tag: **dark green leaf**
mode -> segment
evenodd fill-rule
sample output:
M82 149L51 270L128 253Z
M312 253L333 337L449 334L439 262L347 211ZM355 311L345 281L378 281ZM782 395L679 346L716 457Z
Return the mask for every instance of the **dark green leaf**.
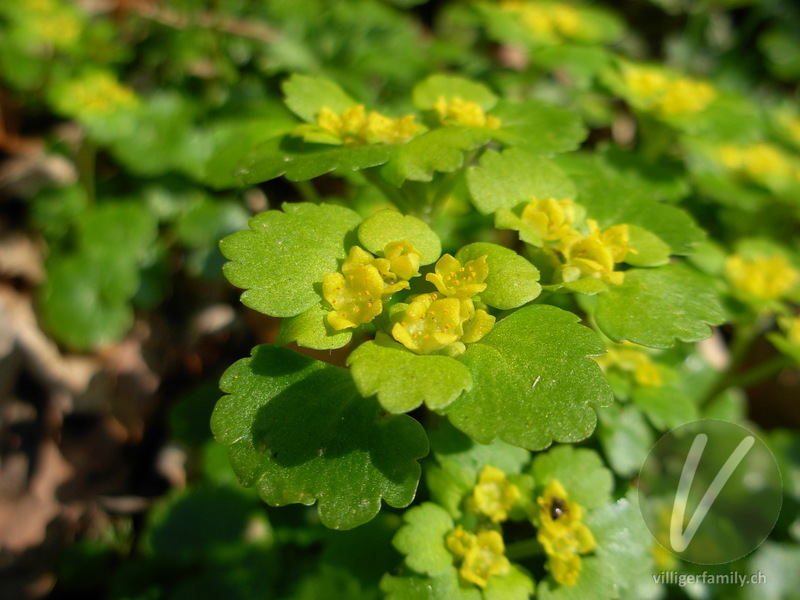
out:
M240 360L227 370L220 385L227 395L219 401L212 418L212 430L219 441L230 446L229 457L243 485L256 486L267 504L278 506L290 503L318 504L322 524L337 529L349 529L368 521L378 513L382 499L392 506L403 507L413 501L420 473L418 459L427 453L428 445L423 428L411 417L386 415L373 400L362 398L355 389L349 371L301 356L288 350L267 346L257 346L251 358Z

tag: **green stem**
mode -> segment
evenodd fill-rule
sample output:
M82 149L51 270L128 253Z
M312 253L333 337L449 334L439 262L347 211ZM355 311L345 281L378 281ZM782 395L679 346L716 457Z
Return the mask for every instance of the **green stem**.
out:
M295 188L300 194L304 201L310 202L318 204L322 201L315 187L311 181L296 181L292 182Z
M82 141L77 158L79 179L85 191L89 204L94 204L96 196L95 179L96 158L97 150L93 141L87 137Z
M789 357L784 355L778 355L758 365L747 371L736 376L730 377L727 381L727 387L737 387L746 388L771 378L793 364L793 360Z
M706 408L720 393L737 384L732 383L739 377L735 374L744 361L758 335L758 330L757 323L754 321L740 327L735 330L730 346L730 362L728 366L724 371L720 372L714 384L702 399L699 404L701 408Z
M505 553L506 557L511 560L518 560L528 558L534 556L541 555L543 551L541 544L535 539L530 539L517 542L506 546Z
M408 214L411 212L411 204L399 189L392 186L385 181L375 169L365 169L360 171L365 180L379 189L387 199L391 202L403 213Z

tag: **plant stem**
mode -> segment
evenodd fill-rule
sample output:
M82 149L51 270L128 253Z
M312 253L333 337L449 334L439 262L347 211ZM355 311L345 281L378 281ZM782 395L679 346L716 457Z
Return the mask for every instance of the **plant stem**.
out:
M87 197L89 204L94 204L96 195L95 180L96 157L97 151L95 144L87 136L82 141L77 158L79 178Z
M296 181L292 182L295 188L300 194L304 201L311 202L317 204L321 203L322 200L313 184L309 181Z
M511 560L518 560L542 554L542 547L536 539L530 539L517 542L506 546L505 553L506 557Z
M402 212L406 214L411 213L411 204L398 188L393 187L384 180L376 170L372 169L365 169L360 171L365 180L380 190L387 199L391 202Z
M792 365L793 361L790 357L783 355L777 355L745 372L728 379L728 387L737 387L746 388L761 382L774 376L784 369Z

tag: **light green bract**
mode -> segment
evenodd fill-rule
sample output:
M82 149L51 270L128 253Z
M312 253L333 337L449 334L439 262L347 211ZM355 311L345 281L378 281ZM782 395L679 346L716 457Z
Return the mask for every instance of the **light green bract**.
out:
M348 358L347 364L351 367L351 374L360 393L366 397L376 394L379 402L389 413L398 414L408 412L420 406L423 402L432 410L443 409L455 400L463 391L471 386L471 377L468 369L456 359L446 356L415 354L396 342L390 341L374 342L370 341L359 346Z
M481 301L493 307L503 310L516 308L538 297L541 292L541 287L538 282L539 278L539 272L532 264L512 250L495 244L478 242L464 247L456 254L456 258L463 264L469 261L485 256L489 271L486 281L487 287L480 295Z
M382 253L387 245L392 242L403 241L408 242L422 254L421 264L425 265L435 262L441 254L441 242L435 232L425 223L416 217L402 214L394 210L386 209L378 212L363 221L358 229L359 240L366 250L374 254Z
M477 441L487 443L498 437L506 442L532 450L544 449L554 441L575 442L586 438L593 432L596 422L595 408L610 405L613 400L611 390L597 364L587 357L603 354L606 348L597 335L588 328L578 325L579 318L575 315L552 306L532 305L521 309L497 323L489 333L477 343L471 344L460 359L469 369L473 379L473 387L447 409L446 413L455 426Z
M619 342L626 340L654 348L670 348L677 341L692 342L702 340L712 335L710 326L720 324L726 319L711 279L685 266L679 265L668 265L654 269L632 269L626 273L624 283L598 296L595 318L600 329L613 340Z
M225 275L231 283L246 290L240 298L244 304L262 313L280 317L291 317L304 312L320 301L321 297L318 287L325 274L338 270L340 261L346 257L346 238L361 221L359 215L348 209L328 204L297 203L284 205L284 211L269 211L253 217L249 223L250 229L233 233L222 240L220 247L225 257L231 261L224 266Z
M392 506L404 507L413 500L420 474L418 459L427 454L428 444L423 428L411 417L387 415L374 401L363 399L356 390L346 370L306 358L287 350L265 345L256 347L251 358L242 359L228 369L221 380L221 387L228 395L219 400L212 417L212 430L218 441L229 446L229 458L241 482L247 486L255 486L264 500L273 507L293 503L313 504L317 500L321 523L335 529L350 529L370 520L379 512L382 499Z

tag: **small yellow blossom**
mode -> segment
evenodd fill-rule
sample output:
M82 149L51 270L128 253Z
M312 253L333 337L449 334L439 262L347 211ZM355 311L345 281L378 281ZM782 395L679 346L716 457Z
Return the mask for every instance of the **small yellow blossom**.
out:
M643 351L635 348L622 345L618 347L610 347L605 355L595 357L596 362L605 370L612 368L616 368L624 372L632 374L637 385L658 387L664 383L660 372L653 363L649 355Z
M382 299L400 290L409 288L408 279L416 275L421 255L410 242L401 241L388 243L384 250L384 258L377 258L357 245L350 248L347 259L342 263L341 272L328 273L323 279L323 296L334 309L327 316L328 323L336 330L351 328L371 321L384 310Z
M727 276L735 289L755 297L768 300L778 300L790 292L800 281L800 275L783 256L761 257L747 259L740 255L733 255L728 258L725 265Z
M622 262L630 250L628 246L629 242L629 231L627 225L616 225L603 232L598 227L594 220L587 219L590 229L590 234L585 237L576 232L562 240L559 249L565 258L565 263L561 268L561 279L565 282L573 282L585 277L593 277L617 285L622 283L624 279L624 273L614 270L614 264Z
M557 479L549 482L542 496L536 499L539 507L539 528L537 532L537 539L548 555L548 566L553 577L560 584L570 586L576 583L582 567L579 555L591 552L597 545L591 532L583 522L582 508L576 503L569 501L566 491Z
M460 262L448 253L440 258L435 267L435 273L430 273L426 276L426 280L433 283L441 294L449 297L462 298L469 298L485 290L488 285L484 282L488 274L488 267L485 256L469 261L462 266Z
M509 482L504 472L492 466L488 465L482 469L472 495L467 499L467 506L469 510L489 517L492 522L500 523L508 519L508 513L521 496L519 488L515 485Z
M63 93L69 97L69 105L77 107L77 111L80 116L104 116L112 114L119 110L131 109L137 106L139 101L133 90L121 84L109 73L99 71L88 74L67 84L67 88Z
M359 104L346 110L340 115L327 107L322 108L317 117L317 126L326 133L340 140L344 145L354 145L376 143L394 144L407 142L419 132L420 128L413 115L407 115L401 118L390 118L373 111L367 114L364 105ZM308 127L302 126L297 130L305 131Z
M448 548L461 563L459 571L462 578L482 588L486 586L490 577L506 575L510 570L510 563L504 554L505 548L502 537L499 532L492 530L482 530L476 535L466 531L460 525L447 536L446 543Z
M542 3L526 2L519 0L506 0L501 3L501 9L518 13L523 23L536 35L556 41L559 37L567 39L574 37L580 33L582 23L580 14L572 5L565 3Z
M669 81L668 77L660 70L646 67L629 66L624 69L623 78L628 88L634 95L646 100L656 98L662 95L667 88Z
M543 241L552 241L561 239L572 232L572 226L576 218L576 210L575 203L570 199L555 200L552 197L540 200L534 200L525 206L520 219L527 224Z
M787 123L787 127L790 135L794 138L795 142L800 143L800 118L793 118Z
M766 183L777 178L785 178L792 177L798 167L792 163L787 154L774 145L767 143L759 143L746 146L740 146L729 144L723 145L717 148L717 157L720 163L729 170L741 172L752 180L759 183Z
M695 113L703 111L717 96L717 92L709 83L682 77L668 83L663 95L655 108L664 115L673 115Z
M417 295L406 308L400 322L395 323L391 332L394 339L418 354L428 354L449 348L455 356L465 351L464 343L471 343L479 340L492 328L495 318L482 309L475 309L471 299L460 299L453 297L440 298L438 293Z
M459 97L454 97L449 101L443 96L439 96L434 106L439 116L440 122L444 125L458 125L468 127L496 129L500 127L501 123L499 119L491 115L487 115L483 109L477 103L463 100Z

